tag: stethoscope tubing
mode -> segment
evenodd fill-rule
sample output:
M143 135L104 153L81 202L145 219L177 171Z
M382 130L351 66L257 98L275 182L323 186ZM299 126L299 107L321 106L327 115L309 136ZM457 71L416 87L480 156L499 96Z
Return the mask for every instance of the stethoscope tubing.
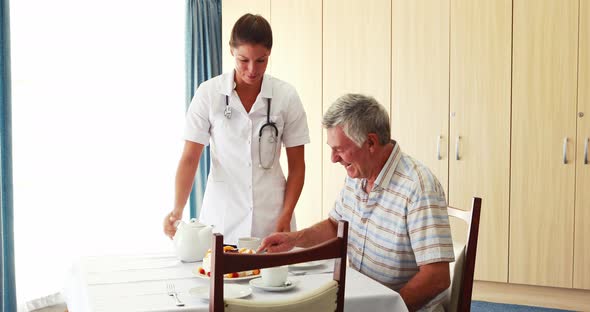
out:
M262 164L261 151L260 144L261 146L262 134L266 127L270 127L273 131L275 135L274 139L269 143L274 143L275 147L278 140L278 136L279 132L275 122L270 121L271 101L272 99L268 98L267 105L267 110L266 123L263 124L259 130L259 146L258 150L259 154L259 166L265 169L271 169L276 155L276 150L273 154L273 158L270 167L264 166ZM226 108L225 106L224 114L227 119L231 119L232 112L229 103L229 96L227 95L225 96Z

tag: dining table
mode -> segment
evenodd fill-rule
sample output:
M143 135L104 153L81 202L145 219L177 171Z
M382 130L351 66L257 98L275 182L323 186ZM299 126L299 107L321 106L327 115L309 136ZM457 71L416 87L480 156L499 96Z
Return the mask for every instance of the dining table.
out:
M210 285L209 278L198 273L201 262L186 263L180 261L174 254L146 254L142 255L118 255L83 257L73 263L67 274L63 292L69 312L149 311L153 312L184 311L208 311L208 298L197 295ZM344 311L358 311L389 312L396 311L405 312L407 309L400 295L396 292L352 268L347 268L346 274ZM285 291L277 292L249 286L251 279L225 281L225 285L234 284L249 290L244 299L269 301L286 299L290 296L296 296L319 287L332 279L333 259L307 265L290 267L289 282L297 285ZM171 284L183 306L176 306L174 298L167 293Z

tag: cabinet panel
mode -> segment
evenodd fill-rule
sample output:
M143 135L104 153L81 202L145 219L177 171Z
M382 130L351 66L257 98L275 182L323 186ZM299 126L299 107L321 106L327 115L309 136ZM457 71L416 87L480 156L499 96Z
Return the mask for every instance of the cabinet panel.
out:
M416 158L433 171L448 195L448 165L449 67L449 0L422 0L418 1L392 0L392 110L391 117L393 138L398 141L403 151ZM439 146L441 153L436 153Z
M315 0L281 0L273 2L271 9L271 14L274 42L271 57L273 63L272 70L273 75L290 83L295 87L306 110L311 142L305 146L306 172L304 187L295 210L298 228L303 228L320 221L322 216L321 204L322 174L322 151L323 147L321 119L322 115L322 83L322 2ZM281 162L286 174L288 170L286 155L281 155Z
M509 281L515 283L562 287L572 287L575 164L576 108L578 20L578 0L514 0L513 38L513 80L510 236ZM564 164L563 145L566 138L567 163Z
M575 225L575 236L574 241L575 245L574 272L574 288L590 289L590 227L587 225L590 220L590 159L585 164L585 157L590 151L586 150L590 144L590 106L590 0L580 0L579 36L578 93L578 111L584 113L584 117L578 118L577 129L577 135L576 180Z
M391 32L391 4L389 0L374 0L370 1L352 0L324 0L323 5L323 113L340 96L346 93L361 93L372 96L389 111L390 106ZM323 205L324 217L331 210L345 177L345 170L338 164L331 164L331 151L324 143L323 158ZM326 142L325 130L322 141Z
M449 204L456 207L470 207L473 195L483 198L477 255L475 278L480 280L508 282L508 240L510 152L510 118L512 2L508 0L495 1L479 0L452 0L451 5L450 103L450 122L451 154L449 160ZM455 150L458 139L459 149Z
M255 14L259 14L269 21L272 27L273 25L270 16L270 0L223 0L222 3L222 62L223 73L231 70L235 67L235 63L234 59L231 55L229 47L229 40L231 35L231 31L236 21L243 15L247 13ZM272 58L271 56L270 62L272 62ZM274 44L274 37L273 39L273 46Z

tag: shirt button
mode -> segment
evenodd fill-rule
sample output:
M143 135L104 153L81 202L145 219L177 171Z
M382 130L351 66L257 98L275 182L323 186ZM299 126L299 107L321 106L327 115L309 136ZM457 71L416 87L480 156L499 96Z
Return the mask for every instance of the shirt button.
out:
M362 218L361 221L364 225L365 224L367 223L367 218Z
M253 188L251 187L253 186L249 185L249 189Z
M251 167L251 163L248 163L248 167Z

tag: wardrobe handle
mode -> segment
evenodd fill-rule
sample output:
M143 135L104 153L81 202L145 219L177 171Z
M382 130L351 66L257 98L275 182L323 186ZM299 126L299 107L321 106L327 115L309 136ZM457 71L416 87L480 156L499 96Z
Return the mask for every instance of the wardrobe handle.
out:
M436 156L438 160L441 160L442 158L440 150L441 145L442 137L440 134L437 139L437 156Z
M568 140L566 136L563 141L563 164L567 164L567 142Z
M584 157L584 165L587 165L588 163L588 147L590 139L590 138L587 137L585 142Z
M459 136L457 136L456 143L455 151L456 153L456 160L460 160L459 151L459 144L461 137Z

